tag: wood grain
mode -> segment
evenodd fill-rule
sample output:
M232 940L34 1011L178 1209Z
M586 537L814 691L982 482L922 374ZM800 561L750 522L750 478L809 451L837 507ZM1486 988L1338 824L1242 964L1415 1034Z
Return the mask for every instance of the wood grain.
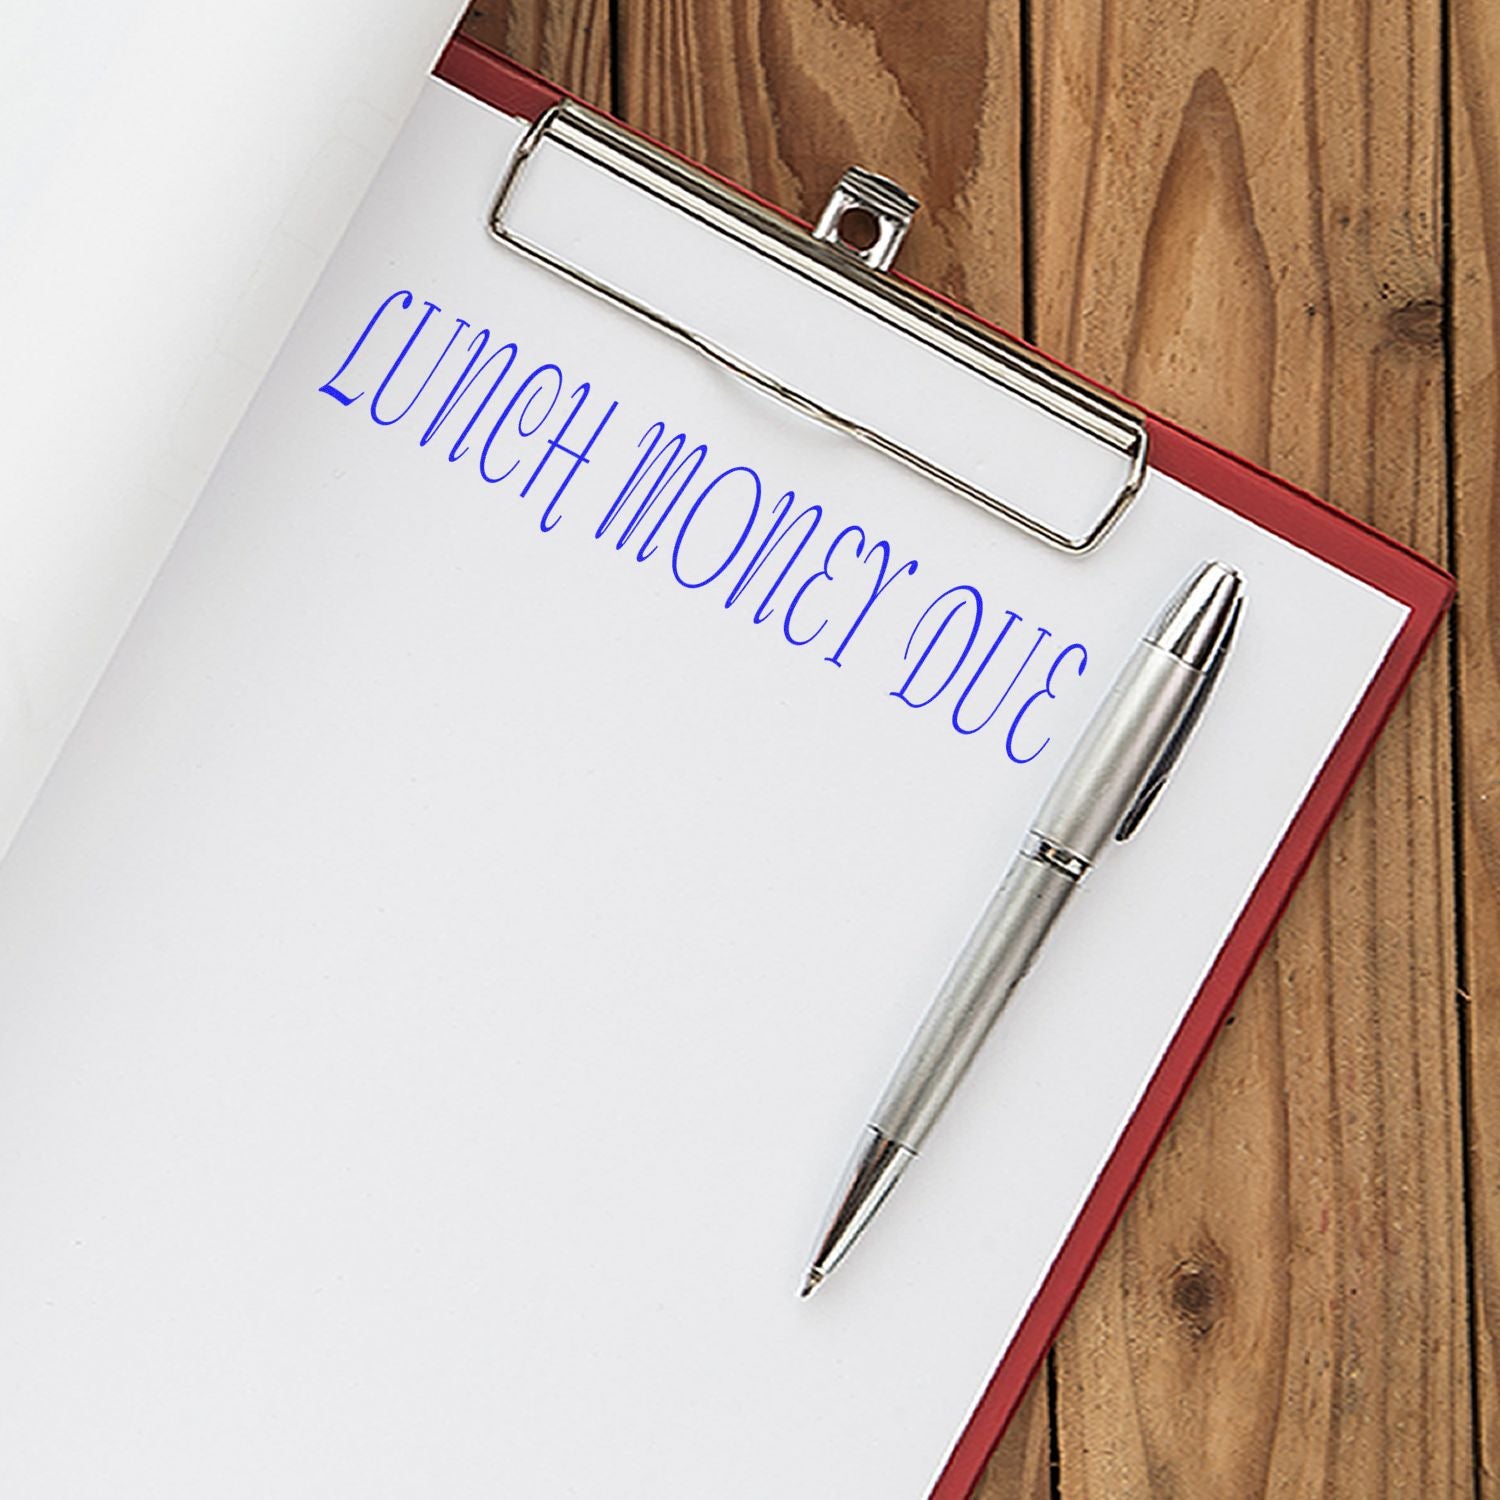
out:
M1020 327L1022 304L1019 1L939 7L890 0L618 0L619 102L623 116L801 217L814 218L844 167L858 162L893 178L922 201L922 210L900 257L901 268L1009 327Z
M599 107L609 110L612 102L611 48L612 28L610 0L479 0L475 0L464 15L460 30Z
M1500 10L1486 0L1456 0L1450 11L1451 208L1454 274L1452 315L1455 566L1459 578L1457 699L1461 725L1461 792L1466 1003L1468 1010L1469 1129L1480 1494L1488 1500L1500 1495L1500 1010L1500 908L1495 895L1500 886L1500 615L1495 592L1500 540L1494 509L1500 493L1500 94Z
M1442 652L1429 658L1374 756L1074 1312L1057 1350L1061 1494L1070 1497L1465 1495L1471 1491L1460 1090L1454 985L1448 693ZM1442 306L1440 30L1435 6L1202 3L1190 10L1159 0L1122 7L1100 1L1036 12L1033 186L1037 339L1089 373L1305 484L1437 558L1446 552Z

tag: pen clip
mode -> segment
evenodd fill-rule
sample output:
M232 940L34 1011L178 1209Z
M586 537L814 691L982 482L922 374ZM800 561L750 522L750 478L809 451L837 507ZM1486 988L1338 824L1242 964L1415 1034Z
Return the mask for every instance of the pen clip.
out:
M1125 812L1114 836L1119 843L1128 840L1137 830L1166 783L1194 730L1221 672L1237 629L1243 600L1236 600L1214 655L1206 668L1192 698L1158 758L1146 776L1135 798Z

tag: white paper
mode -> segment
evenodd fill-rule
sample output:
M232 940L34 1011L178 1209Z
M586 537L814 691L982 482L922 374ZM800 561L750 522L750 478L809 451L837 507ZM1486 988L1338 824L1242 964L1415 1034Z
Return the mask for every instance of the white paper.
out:
M208 11L182 0L114 0L80 28L50 4L8 0L0 17L0 322L0 424L5 466L0 515L0 850L8 843L141 596L381 161L457 11L455 0L272 0Z
M927 1492L1226 932L1403 620L1403 606L1157 474L1106 547L1084 562L1048 550L891 462L748 391L685 348L490 242L483 216L520 125L433 83L262 389L0 874L0 1382L0 1490L42 1496L575 1496L916 1499ZM871 1104L1075 736L1161 601L1206 556L1230 561L1247 579L1244 627L1217 695L1173 782L1135 839L1093 872L924 1154L845 1266L808 1302L795 1293L830 1192ZM999 714L977 733L954 730L954 691L919 709L896 696L922 649L911 633L932 600L963 584L984 596L983 642L1017 616L960 722L981 720L1031 640L1041 644ZM708 445L706 466L649 557L594 535L656 419ZM786 491L825 508L813 541L752 623L784 552L726 609L746 554L702 584L748 512L749 478L729 478L684 526L704 478L752 468L768 511ZM469 403L419 442L479 328L519 351L485 418L456 444ZM560 498L567 454L545 448L584 381L573 446L618 402ZM559 404L520 405L483 453L494 416L531 370L556 365ZM369 399L430 301L435 309L377 409ZM842 650L839 644L885 554L892 580ZM829 582L807 584L788 640L786 607L847 525ZM355 359L340 367L377 307L399 292Z

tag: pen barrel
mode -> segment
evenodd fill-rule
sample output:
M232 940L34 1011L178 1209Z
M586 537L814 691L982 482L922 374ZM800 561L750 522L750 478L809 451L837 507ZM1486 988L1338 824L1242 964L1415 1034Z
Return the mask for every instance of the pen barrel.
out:
M1145 773L1160 757L1183 720L1185 709L1200 689L1204 675L1172 652L1145 640L1137 645L1062 768L1031 824L1034 834L1090 866L1119 829L1126 814L1141 793Z
M984 1043L1012 991L1027 973L1077 881L1047 862L1024 853L1016 857L953 965L880 1100L869 1123L886 1136L916 1152Z
M1136 647L1065 764L1033 821L1028 848L1017 855L954 963L877 1106L870 1123L886 1137L917 1151L986 1039L1010 995L1031 968L1054 923L1085 872L1117 830L1142 789L1143 776L1164 751L1200 685L1203 674L1170 651L1145 640Z

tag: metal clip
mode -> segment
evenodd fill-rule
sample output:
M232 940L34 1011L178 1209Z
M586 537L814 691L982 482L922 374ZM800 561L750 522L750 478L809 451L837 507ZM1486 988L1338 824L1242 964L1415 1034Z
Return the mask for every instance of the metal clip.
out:
M855 257L873 270L882 271L890 268L919 206L918 201L892 181L855 165L844 171L812 232L815 238Z
M749 383L809 417L871 446L1048 544L1073 554L1087 553L1107 535L1140 490L1147 468L1147 429L1138 413L1014 340L985 326L887 271L918 204L898 186L858 167L844 174L814 234L618 124L574 102L549 108L531 127L510 160L489 214L489 228L496 241L670 334ZM544 148L579 160L687 216L701 227L764 257L927 351L1084 434L1120 456L1124 470L1111 493L1101 493L1097 513L1078 530L1050 524L986 479L983 483L850 413L838 410L721 344L680 317L582 265L577 243L562 252L528 237L512 220L513 198L522 173Z

